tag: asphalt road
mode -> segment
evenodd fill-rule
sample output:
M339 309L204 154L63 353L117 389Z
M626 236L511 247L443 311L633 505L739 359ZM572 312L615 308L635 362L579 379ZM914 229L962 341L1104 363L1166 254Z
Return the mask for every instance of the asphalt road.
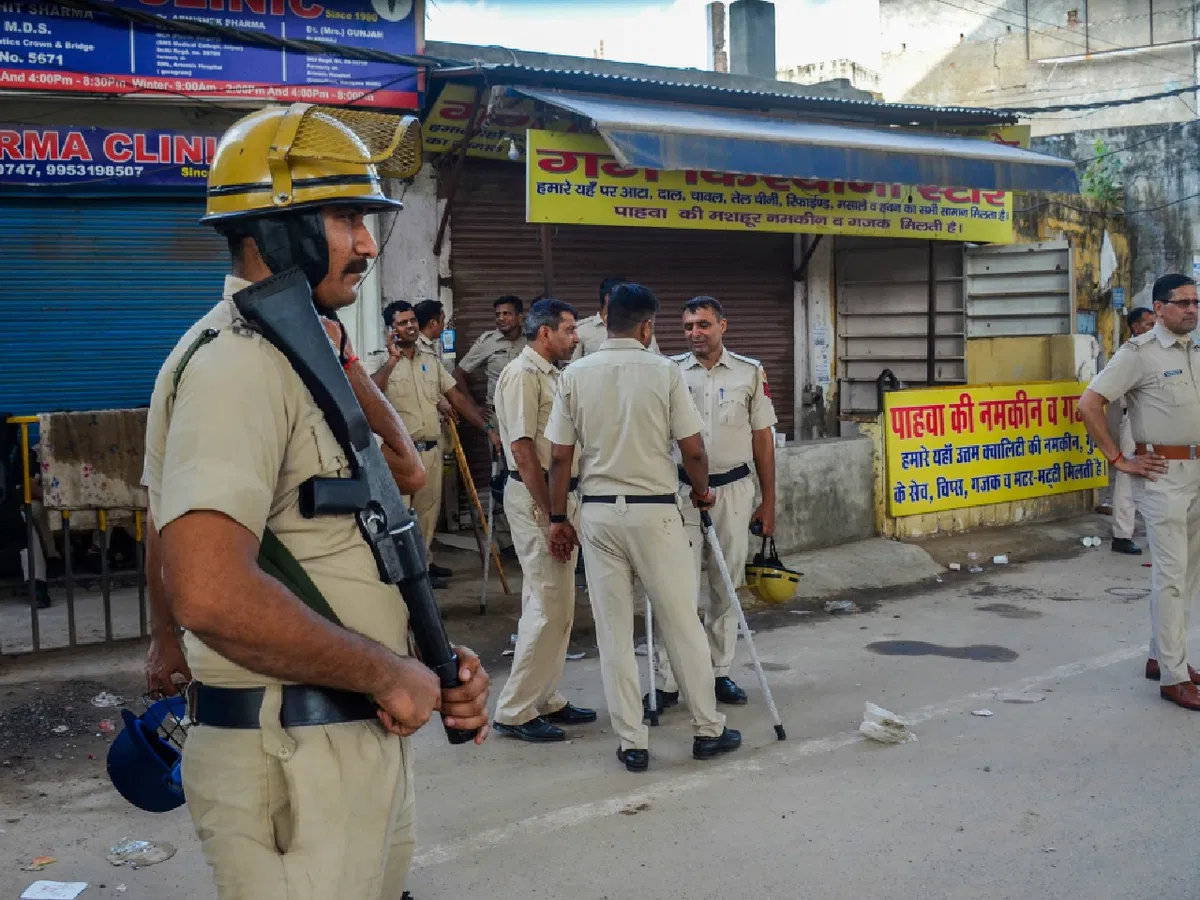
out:
M751 692L751 706L730 711L729 724L745 734L744 750L716 762L692 762L686 712L674 709L652 735L651 771L635 776L619 766L606 716L564 745L535 747L495 737L480 749L448 747L437 726L418 736L419 844L409 886L416 900L468 897L675 900L862 897L1075 900L1090 898L1192 900L1200 890L1197 859L1190 831L1192 752L1200 718L1161 701L1141 675L1148 627L1149 569L1104 547L1070 559L955 573L907 597L889 599L870 612L835 617L793 616L794 624L755 635L788 730L788 741L777 743L742 650L737 679ZM95 772L63 780L0 781L0 897L16 897L36 877L90 882L84 897L118 896L134 900L210 900L215 897L185 814L145 815L126 806ZM170 841L180 848L174 859L144 870L112 869L102 855L123 836ZM856 730L868 700L911 719L917 742L887 746L863 740ZM595 654L567 665L566 694L577 704L604 706ZM44 853L59 859L42 874L22 873L19 866Z

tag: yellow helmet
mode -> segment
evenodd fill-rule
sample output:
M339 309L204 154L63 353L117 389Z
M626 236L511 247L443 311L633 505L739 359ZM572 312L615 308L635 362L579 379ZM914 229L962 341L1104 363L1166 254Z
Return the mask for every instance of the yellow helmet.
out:
M789 569L783 565L778 556L773 538L763 537L762 548L746 566L746 586L760 600L769 605L777 605L791 600L795 595L801 573Z
M201 221L216 225L328 205L349 203L370 212L402 208L401 202L388 198L381 183L381 176L410 178L420 170L422 142L419 121L414 117L389 115L352 109L338 109L299 103L284 107L268 107L249 114L229 128L219 142L209 170L206 214Z

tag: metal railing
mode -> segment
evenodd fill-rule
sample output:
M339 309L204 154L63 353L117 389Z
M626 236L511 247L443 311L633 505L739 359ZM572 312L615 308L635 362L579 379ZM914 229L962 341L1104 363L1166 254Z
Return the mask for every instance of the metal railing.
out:
M61 517L67 625L67 648L104 645L129 640L140 640L148 635L148 623L146 597L144 509L133 509L138 610L138 632L136 636L116 637L113 618L113 578L110 565L110 514L113 510L95 509L100 540L100 588L103 613L104 640L79 642L76 601L76 574L74 569L71 524L72 513L87 512L83 510L60 509L57 514ZM28 558L27 581L30 616L31 652L22 649L6 655L18 655L29 652L35 653L52 649L63 649L62 645L44 648L42 640L42 625L38 603L37 574L34 559L35 542L40 541L33 504L34 474L31 470L30 426L39 424L38 416L12 416L6 422L18 425L21 457L22 489L22 508L25 525ZM0 639L0 655L6 654Z

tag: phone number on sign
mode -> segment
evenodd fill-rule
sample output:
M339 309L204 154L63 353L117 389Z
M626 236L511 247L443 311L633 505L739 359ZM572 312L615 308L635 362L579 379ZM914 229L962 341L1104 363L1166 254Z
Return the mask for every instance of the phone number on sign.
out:
M45 173L50 176L92 176L115 177L136 177L141 175L146 167L142 166L100 165L51 164L46 164Z

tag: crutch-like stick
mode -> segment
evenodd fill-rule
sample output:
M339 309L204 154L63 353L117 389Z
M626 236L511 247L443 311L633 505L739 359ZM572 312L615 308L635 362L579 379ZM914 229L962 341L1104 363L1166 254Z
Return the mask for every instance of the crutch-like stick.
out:
M657 705L657 696L655 670L655 654L654 649L652 604L648 595L645 596L645 612L646 640L648 664L648 682L649 686L647 719L650 726L659 726L659 711Z
M479 611L480 615L486 614L487 608L487 596L490 571L489 558L495 543L493 535L493 531L495 504L495 492L489 482L489 504L485 534L485 538L488 546L483 563L482 584L482 590ZM499 463L493 452L491 471L491 481L494 482L497 476Z
M453 443L460 474L467 488L475 512L480 522L484 521L482 507L472 479L467 461L462 447L457 428L452 419L447 419L447 426ZM491 550L491 555L506 595L511 595L511 590L504 572L499 555L491 541L490 534L485 537ZM486 561L488 555L487 548L483 548L482 553Z
M745 616L730 575L723 552L720 547L709 511L701 510L702 527L714 559L718 566L726 590L749 650L753 666L773 720L776 736L781 741L786 739L786 734L763 671Z

